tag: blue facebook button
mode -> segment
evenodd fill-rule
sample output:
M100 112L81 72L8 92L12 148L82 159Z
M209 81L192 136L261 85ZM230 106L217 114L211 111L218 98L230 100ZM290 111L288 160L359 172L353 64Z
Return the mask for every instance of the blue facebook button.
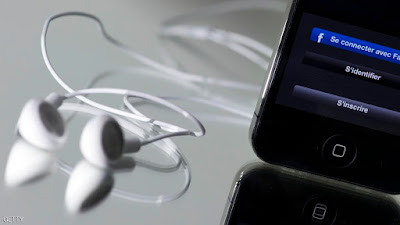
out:
M318 28L313 28L310 40L322 44L331 46L353 52L375 58L393 63L400 64L400 51L396 49L391 48L377 44L355 38L336 33L326 30Z

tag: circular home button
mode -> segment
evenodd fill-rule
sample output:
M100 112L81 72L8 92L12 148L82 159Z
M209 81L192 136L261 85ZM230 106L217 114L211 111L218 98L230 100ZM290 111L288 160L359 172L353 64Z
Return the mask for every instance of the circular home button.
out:
M354 142L345 136L343 135L334 135L326 140L323 145L322 152L322 157L328 164L332 166L341 168L346 167L352 164L356 158L357 154L357 148Z

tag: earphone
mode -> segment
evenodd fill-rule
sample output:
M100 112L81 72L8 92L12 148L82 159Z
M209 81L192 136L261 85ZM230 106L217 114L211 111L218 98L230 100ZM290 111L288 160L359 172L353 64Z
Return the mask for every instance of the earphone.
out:
M123 189L119 187L114 187L110 194L114 196L125 200L149 204L159 204L175 200L184 194L188 189L191 182L191 176L190 167L182 153L176 145L171 139L163 139L157 142L151 142L155 147L173 161L173 164L167 165L163 165L145 160L136 161L136 166L143 167L157 172L173 172L179 169L181 169L183 173L184 181L177 192L167 194L147 195L133 193L128 189ZM143 139L152 128L149 123L146 125L134 123L126 118L120 117L114 117L117 121L128 133L136 135ZM94 117L105 114L102 110L86 105L71 103L65 103L60 106L59 110L62 112L76 112L91 115ZM66 162L59 160L59 169L67 175L71 176L74 169ZM78 186L82 185L81 182Z
M69 213L74 214L85 211L96 205L107 197L111 191L115 183L114 178L112 174L106 170L100 168L94 167L91 164L84 160L83 160L77 164L71 173L68 182L66 189L65 196L65 206Z
M18 134L30 143L39 148L50 150L56 149L61 147L65 143L66 139L66 133L64 124L61 116L57 109L59 105L53 102L50 102L49 99L39 99L35 98L28 101L24 106L19 117L17 124L17 130Z
M55 154L53 152L45 151L34 146L23 139L19 137L14 143L10 151L7 161L5 169L4 178L5 184L10 187L14 187L24 185L45 177L55 171L57 167L56 158Z
M107 166L108 163L117 159L124 153L130 153L139 151L142 146L164 138L186 135L195 136L203 136L205 132L203 125L192 115L182 110L175 110L191 120L195 123L199 130L197 131L192 131L170 124L160 121L154 120L137 111L129 101L130 98L136 97L143 98L138 94L132 95L130 91L121 89L110 89L106 88L75 91L59 78L55 78L70 94L64 95L52 94L44 99L34 99L29 101L24 108L18 123L18 130L20 135L34 144L50 150L55 146L59 148L66 142L68 133L62 117L58 111L59 107L65 106L64 101L73 97L78 97L82 99L86 99L93 106L102 109L106 108L105 112L113 113L125 117L146 122L162 128L162 130L172 132L154 137L149 139L142 140L138 138L126 138L115 115L105 114L107 113L92 117L82 131L80 146L82 154L91 164L102 167ZM169 75L194 83L195 85L204 83L250 91L259 91L258 85L244 84L227 80L211 78L204 78L194 74L186 73L157 64L140 55L132 53L130 55L147 65ZM130 112L111 108L90 100L83 95L88 94L115 94L122 95ZM186 191L190 183L190 171L185 171L185 176L189 177L185 182L183 190L172 195L160 196L155 196L151 198L143 198L142 201L148 203L160 203L178 198ZM54 77L56 73L52 67L48 58L45 45L45 37L42 36L42 50L46 64ZM106 34L100 21L100 26L104 35L108 36L108 40L117 45L121 48L125 47L110 36ZM132 199L138 197L134 195L127 195L122 191L117 190L114 194L120 197ZM193 101L203 101L203 100L193 98ZM48 29L44 29L45 34ZM64 16L69 15L66 12ZM47 26L51 23L49 20ZM82 187L77 185L78 189ZM31 117L40 118L35 119ZM122 93L126 91L124 95Z
M97 186L102 183L99 175L104 171L109 174L125 173L139 167L155 172L168 173L174 173L178 171L178 174L182 175L182 184L177 191L171 193L165 192L160 192L156 194L141 194L117 185L111 191L111 195L125 200L149 204L159 204L175 200L181 196L187 191L191 181L191 176L190 167L178 146L170 139L166 139L156 142L152 142L152 150L160 153L166 157L172 163L159 163L144 159L129 156L121 158L108 168L100 168L84 159L79 162L86 161L85 169L77 169L81 163L72 166L69 162L57 157L57 153L40 149L20 137L14 144L10 152L7 162L6 170L4 179L7 185L11 187L19 186L37 181L58 170L70 177L66 190L65 201L67 208L77 209L85 205L86 200L93 201L92 197L102 193L97 193ZM149 130L154 130L150 124L136 123L122 117L115 117L115 119L121 127L126 133L131 134L143 139L148 136ZM67 112L74 112L95 118L105 115L103 111L87 105L74 103L64 102L58 109L63 115ZM82 190L77 194L76 189Z
M116 120L111 116L104 114L92 118L85 126L82 132L80 142L80 147L82 155L92 164L102 167L107 166L111 162L120 159L124 153L134 153L139 151L141 147L141 141L136 137L132 137L128 139L125 139L122 129Z
M198 127L199 131L192 131L160 121L149 118L141 114L139 115L128 112L124 112L129 118L133 118L138 120L151 123L157 126L168 127L175 132L172 132L160 135L142 141L136 138L125 140L121 128L117 121L108 115L103 115L97 116L90 120L83 130L80 143L82 153L88 161L98 166L103 167L107 166L108 162L118 159L125 152L135 152L139 151L140 147L165 138L188 135L197 137L205 135L205 128L199 120L188 112L181 108L163 99L145 93L123 89L103 88L94 88L90 89L85 89L64 95L60 95L53 93L44 99L33 99L28 101L25 105L22 111L19 119L17 128L19 133L24 139L38 147L45 149L56 149L61 147L65 142L67 135L65 129L64 122L58 110L65 100L78 96L89 94L109 94L136 97L150 101L168 108L182 115L192 121Z

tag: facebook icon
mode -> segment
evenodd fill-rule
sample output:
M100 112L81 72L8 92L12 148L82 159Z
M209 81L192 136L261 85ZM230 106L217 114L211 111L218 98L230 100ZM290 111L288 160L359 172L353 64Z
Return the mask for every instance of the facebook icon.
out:
M323 39L325 34L324 33L320 33L318 36L318 41L316 42L320 43L321 43L321 42Z

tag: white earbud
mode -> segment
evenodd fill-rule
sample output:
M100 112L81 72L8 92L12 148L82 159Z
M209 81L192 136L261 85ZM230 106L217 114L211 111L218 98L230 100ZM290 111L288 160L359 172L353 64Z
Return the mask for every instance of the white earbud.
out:
M114 178L112 173L108 171L94 166L84 160L83 160L77 164L74 169L70 175L65 194L65 205L69 213L74 214L80 213L85 211L95 206L107 197L111 191L113 187L114 183Z
M41 99L31 99L24 106L19 118L17 126L18 132L24 139L37 147L48 150L56 149L62 146L66 140L66 133L63 119L57 109L61 104L64 98L55 94L50 94L45 100Z
M133 153L140 150L142 143L138 138L130 138L125 140L122 129L116 120L112 117L108 115L100 115L93 118L87 123L82 132L80 143L81 152L87 161L97 166L103 167L107 167L110 162L117 160L121 157L123 153Z
M21 186L38 180L45 177L55 171L57 167L57 161L55 155L51 152L40 149L27 142L24 139L20 138L15 141L8 157L7 164L5 168L5 172L4 179L6 185L12 187Z

